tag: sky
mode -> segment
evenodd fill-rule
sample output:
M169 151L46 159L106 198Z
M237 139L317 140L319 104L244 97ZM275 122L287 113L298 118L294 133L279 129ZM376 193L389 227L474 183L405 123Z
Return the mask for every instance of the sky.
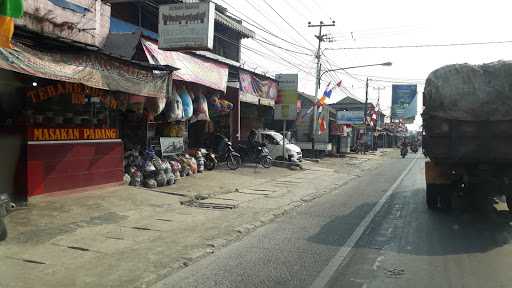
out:
M334 91L331 103L348 96L364 101L365 93L365 79L369 77L369 101L377 104L377 97L384 113L389 114L391 103L391 84L418 84L418 111L421 112L423 84L429 73L438 68L448 64L461 63L479 64L512 58L512 43L502 44L444 47L389 49L338 49L356 47L462 43L512 40L510 11L512 11L512 2L491 0L483 1L435 0L425 1L411 0L407 1L399 0L385 1L376 0L214 0L227 8L229 12L245 21L245 25L254 31L258 40L246 39L242 42L242 62L245 67L270 75L281 73L299 73L299 91L314 94L315 86L314 76L316 67L314 55L318 42L315 37L319 28L308 28L308 20L313 24L335 22L335 27L325 27L323 32L332 38L333 42L322 42L323 69L392 62L392 67L379 66L353 69L345 71L328 73L322 79L320 95L328 83L341 80L345 88ZM416 129L422 124L419 114L410 129Z

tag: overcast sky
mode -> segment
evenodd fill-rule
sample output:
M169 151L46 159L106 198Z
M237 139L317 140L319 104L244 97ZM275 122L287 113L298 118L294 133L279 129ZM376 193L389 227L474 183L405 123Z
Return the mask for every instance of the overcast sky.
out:
M308 20L317 25L319 21L329 22L336 21L336 27L327 27L324 31L334 38L335 42L322 44L328 65L335 67L343 67L379 63L389 61L393 63L393 67L371 67L348 70L353 76L338 72L324 77L325 81L341 79L348 91L337 90L333 95L332 101L337 101L350 94L361 100L365 98L364 82L353 78L364 80L368 75L375 80L370 81L369 98L371 102L377 102L377 87L386 87L381 91L380 104L385 113L389 114L391 102L391 82L418 83L418 103L420 112L422 103L421 96L424 80L432 70L447 64L458 63L470 63L474 64L511 59L512 44L502 44L431 48L335 50L330 49L349 47L458 43L512 40L512 36L510 32L512 4L508 1L434 0L429 1L399 0L388 1L368 0L265 0L247 0L215 0L230 12L245 20L253 21L282 38L295 44L287 43L249 25L256 32L257 37L266 39L279 46L298 52L308 54L313 53L318 42L314 36L318 32L318 28L308 28ZM272 75L276 73L299 73L299 86L301 91L314 94L315 57L286 51L252 40L245 39L243 45L255 49L256 53L243 48L242 61L249 68ZM290 25L278 16L269 6L273 7ZM419 115L415 123L417 127L421 122ZM319 94L324 90L326 83L323 82ZM377 82L383 80L390 82Z

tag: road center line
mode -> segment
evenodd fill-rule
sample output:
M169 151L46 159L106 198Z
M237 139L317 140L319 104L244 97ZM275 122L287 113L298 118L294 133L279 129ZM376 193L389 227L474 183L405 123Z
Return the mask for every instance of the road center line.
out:
M417 158L414 159L394 183L387 191L370 212L359 225L350 237L319 275L310 287L313 288L323 288L328 282L339 267L344 261L350 251L355 245L371 222L387 200L395 190L412 168L416 162Z

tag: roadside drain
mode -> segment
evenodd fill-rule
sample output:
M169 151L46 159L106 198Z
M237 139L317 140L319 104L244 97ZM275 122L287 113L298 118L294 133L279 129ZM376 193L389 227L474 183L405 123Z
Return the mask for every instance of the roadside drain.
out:
M47 263L35 260L25 259L17 259L27 263L42 265L46 265Z
M68 248L74 250L85 252L89 252L90 250L91 249L75 246L65 246Z
M135 226L133 227L129 227L129 228L137 230L146 231L161 231L159 230L145 227L141 227Z
M186 201L181 201L181 204L185 206L198 208L211 209L219 210L230 209L234 209L238 207L238 205L234 204L213 203L211 202L202 202L194 200L190 200Z
M173 222L173 220L167 219L158 218L154 220L160 221L169 222Z

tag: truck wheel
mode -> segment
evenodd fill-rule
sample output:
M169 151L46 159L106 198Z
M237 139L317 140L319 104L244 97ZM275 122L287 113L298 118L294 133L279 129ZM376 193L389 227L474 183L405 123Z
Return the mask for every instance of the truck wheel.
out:
M439 194L437 188L434 184L427 184L426 187L426 199L427 207L432 210L436 209L438 206L438 200Z
M439 196L440 204L441 208L448 211L451 210L452 206L452 195L451 186L449 185L443 185L442 190L442 191Z
M506 203L510 213L512 213L512 195L507 195L506 198Z
M3 218L0 217L0 241L4 241L7 237L7 231L5 223L3 219Z

